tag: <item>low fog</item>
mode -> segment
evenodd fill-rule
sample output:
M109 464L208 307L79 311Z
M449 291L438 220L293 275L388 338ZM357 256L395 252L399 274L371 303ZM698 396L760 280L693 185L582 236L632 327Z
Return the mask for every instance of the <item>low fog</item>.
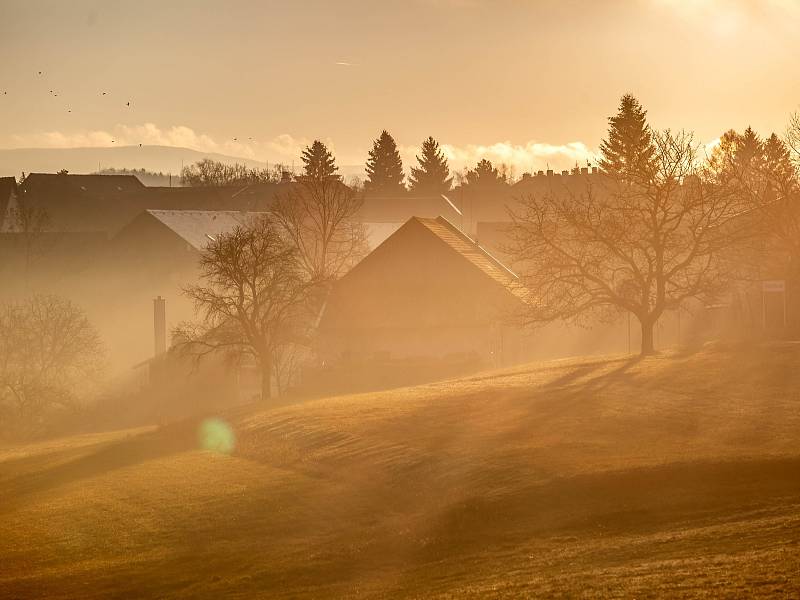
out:
M135 73L143 92L87 81L91 102L52 72L51 65L27 71L0 68L2 109L56 123L67 113L96 122L89 134L29 133L47 147L0 150L0 217L0 596L9 598L204 597L332 598L659 597L793 597L800 591L800 480L798 380L800 353L800 117L787 108L779 131L746 124L774 122L774 105L750 100L746 89L709 123L696 117L716 110L703 96L686 116L664 108L664 94L637 95L589 70L607 104L575 118L583 142L535 142L522 128L504 143L465 143L494 123L501 140L519 104L459 127L433 102L412 121L399 109L361 105L365 122L382 121L360 140L363 122L337 139L318 120L335 114L318 73L307 124L320 130L269 144L249 135L247 101L236 118L223 116L210 98L236 113L239 93L210 83L209 96L175 98L226 142L182 128L191 150L135 136L159 127L114 124L107 115L147 111L161 75ZM679 15L688 30L709 18L716 43L773 26L777 50L789 51L775 14L796 19L793 8L707 5L703 11L654 2L628 16L630 24ZM369 35L347 45L357 59L329 52L325 59L344 77L368 68ZM571 106L548 105L548 126L575 133ZM585 33L587 12L571 24L545 22L548 36ZM366 96L377 103L392 87L373 73ZM311 85L291 69L273 91ZM459 21L489 14L484 4L461 4ZM528 77L511 69L517 59L492 66L494 76ZM276 111L277 99L265 112L293 127L298 115ZM106 26L105 13L90 11L85 27ZM224 69L250 78L249 59ZM489 19L490 39L505 39L502 24ZM118 23L123 45L139 25ZM475 55L459 66L479 70L489 66ZM454 95L455 111L468 111L469 96ZM638 52L629 36L619 42L627 56ZM436 92L428 69L416 79ZM617 65L630 82L639 68ZM187 22L198 32L208 25L196 16ZM412 68L391 64L405 82ZM74 60L95 64L77 48ZM300 31L286 14L285 28Z

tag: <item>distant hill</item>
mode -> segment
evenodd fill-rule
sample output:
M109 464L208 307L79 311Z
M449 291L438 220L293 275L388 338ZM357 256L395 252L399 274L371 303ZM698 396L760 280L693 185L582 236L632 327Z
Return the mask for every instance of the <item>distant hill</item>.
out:
M66 169L71 173L91 173L110 168L121 169L146 169L146 171L179 174L182 166L207 158L227 163L243 163L251 167L266 167L265 163L244 158L212 153L205 153L187 148L163 146L138 146L129 146L94 148L36 148L0 149L0 176L19 176L21 172L56 172L61 169Z
M245 164L250 167L264 168L268 163L245 158L214 153L202 152L188 148L152 145L134 146L79 148L34 148L0 149L0 176L14 176L19 177L22 172L56 172L65 168L72 174L93 173L107 169L144 169L152 172L179 175L182 165L189 165L205 158L223 162ZM348 179L353 175L363 176L363 166L342 166L339 171ZM299 171L299 156L295 168ZM276 164L270 160L270 165Z

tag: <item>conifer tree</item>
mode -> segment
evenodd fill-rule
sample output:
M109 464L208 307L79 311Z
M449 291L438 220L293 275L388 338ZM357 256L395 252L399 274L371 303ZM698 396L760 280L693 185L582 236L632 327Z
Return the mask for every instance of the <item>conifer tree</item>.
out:
M763 144L763 168L767 177L773 182L780 186L788 186L796 182L796 174L792 164L789 148L774 132Z
M383 130L380 136L373 142L373 147L369 152L369 156L366 166L367 179L365 183L365 190L370 193L380 195L388 195L406 192L403 182L404 177L402 163L395 141L387 131Z
M652 175L655 168L654 162L655 148L652 137L652 132L646 120L646 112L637 99L632 94L627 94L622 97L617 115L609 118L609 127L608 138L601 143L600 150L601 154L600 167L608 175L628 182L647 181Z
M742 171L753 169L759 169L763 153L762 143L759 137L749 125L744 133L737 140L735 156L737 164Z
M449 169L446 158L435 139L429 136L422 144L421 155L417 157L420 167L411 169L410 188L412 192L420 194L441 194L450 191L452 184L452 179L449 175Z
M482 158L477 164L475 168L467 172L466 177L467 185L472 186L479 186L484 188L488 187L497 186L507 183L505 175L492 165L491 161Z
M309 177L316 180L322 180L335 175L338 168L335 164L335 159L324 143L316 139L311 146L305 148L301 156L304 166L305 176Z

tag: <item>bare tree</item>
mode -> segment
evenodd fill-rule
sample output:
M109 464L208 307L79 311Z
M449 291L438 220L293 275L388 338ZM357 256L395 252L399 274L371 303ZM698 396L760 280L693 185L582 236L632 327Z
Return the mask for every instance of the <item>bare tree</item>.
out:
M209 159L204 159L194 164L183 167L180 177L182 185L192 187L214 187L257 184L274 182L278 180L281 175L274 169L263 168L265 169L250 168L243 164L229 164Z
M272 211L276 223L299 252L299 257L304 269L310 278L317 281L331 281L337 279L364 256L368 250L364 225L355 219L363 201L356 191L345 185L335 176L319 177L302 176L285 192L277 195Z
M42 427L49 411L76 406L82 393L96 381L102 367L103 349L99 336L81 309L65 299L50 295L35 295L20 303L10 303L0 306L0 411L7 413L4 418L15 421L29 433L34 433Z
M317 282L306 274L297 248L287 241L271 216L263 216L249 226L238 228L229 234L219 236L205 249L200 259L201 284L188 287L185 292L193 301L201 319L199 323L184 323L174 331L175 346L199 358L214 352L224 352L233 357L248 355L255 359L261 370L263 400L270 398L274 356L284 346L297 342L305 335L304 324L308 322L307 309L309 295L315 289Z
M532 295L526 320L531 323L579 319L590 315L608 317L624 312L632 313L640 322L642 335L641 354L653 353L653 326L664 311L679 308L689 299L713 299L724 290L732 277L724 253L741 233L728 222L739 208L736 196L705 178L691 134L666 132L653 134L654 154L652 165L640 172L635 183L629 177L606 175L598 185L588 184L582 193L562 190L522 199L522 208L512 215L513 249L524 280Z
M800 113L793 113L790 118L789 126L788 126L785 138L787 144L791 150L792 158L796 165L800 166Z

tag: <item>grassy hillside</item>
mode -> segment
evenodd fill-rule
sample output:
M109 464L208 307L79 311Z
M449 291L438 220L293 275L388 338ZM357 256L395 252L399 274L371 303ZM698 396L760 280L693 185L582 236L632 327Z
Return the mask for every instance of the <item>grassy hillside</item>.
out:
M625 358L560 361L390 392L339 397L271 410L250 410L224 415L237 439L231 455L199 450L198 421L160 428L83 436L23 447L0 449L0 597L356 597L490 598L553 595L603 597L755 595L797 597L800 588L800 346L784 345L748 351L719 348L689 354L634 360Z

